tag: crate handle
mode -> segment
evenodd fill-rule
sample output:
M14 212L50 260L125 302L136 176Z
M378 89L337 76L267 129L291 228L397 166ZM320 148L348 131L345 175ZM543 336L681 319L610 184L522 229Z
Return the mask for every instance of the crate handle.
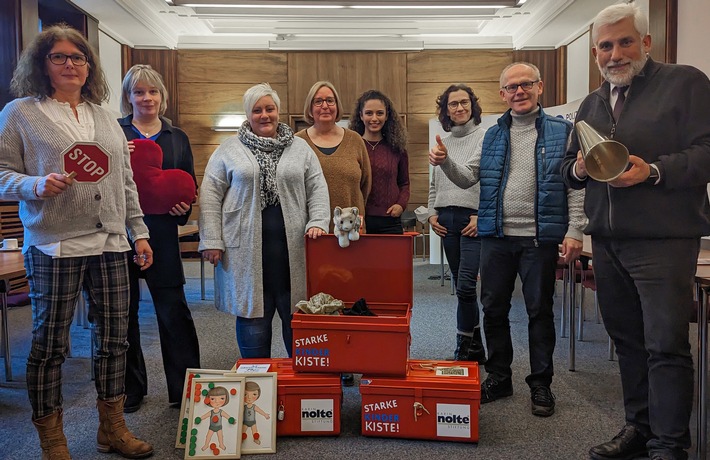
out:
M285 408L282 402L281 401L278 407L277 419L280 421L282 421L284 420L285 412Z
M418 402L413 403L414 411L414 418L415 422L416 422L419 415L422 415L421 411L426 412L426 414L430 414L428 410L426 409L424 405Z
M351 339L351 335L349 334L347 334L346 337L346 344L350 344Z

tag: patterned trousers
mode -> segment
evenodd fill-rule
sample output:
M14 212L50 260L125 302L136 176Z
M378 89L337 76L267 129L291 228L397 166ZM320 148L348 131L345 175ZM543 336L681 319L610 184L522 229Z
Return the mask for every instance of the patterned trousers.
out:
M96 256L61 258L48 257L34 246L25 255L25 266L29 283L33 317L33 336L26 374L29 397L33 411L33 419L37 419L59 410L62 405L61 385L62 381L61 367L68 352L70 326L73 319L77 302L82 291L92 314L96 335L94 367L96 388L99 398L103 400L114 398L124 393L124 379L126 359L129 298L129 279L126 253L108 252Z

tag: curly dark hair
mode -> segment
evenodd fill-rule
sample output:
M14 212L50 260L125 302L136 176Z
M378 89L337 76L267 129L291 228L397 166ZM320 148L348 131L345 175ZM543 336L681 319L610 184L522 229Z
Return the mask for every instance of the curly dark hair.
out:
M362 111L366 102L370 100L381 100L385 106L387 117L381 132L386 143L397 153L406 152L407 134L400 117L389 98L381 92L376 90L368 90L361 95L358 99L353 110L349 123L349 129L357 132L362 136L365 131L365 126L361 118Z
M482 109L479 103L479 99L470 87L461 83L457 83L449 86L441 95L437 97L436 102L437 107L436 110L439 120L443 128L446 132L450 132L453 125L452 121L448 114L448 101L450 93L460 90L462 90L468 93L472 103L471 108L472 116L475 125L481 124L481 119Z
M66 24L62 23L49 27L36 36L21 55L13 75L10 87L12 93L17 97L33 96L39 98L51 97L54 91L46 71L46 64L47 56L56 42L66 40L75 45L81 52L87 56L87 65L89 69L87 79L81 90L81 95L84 100L97 104L107 101L110 95L110 91L98 57L85 37L77 30Z

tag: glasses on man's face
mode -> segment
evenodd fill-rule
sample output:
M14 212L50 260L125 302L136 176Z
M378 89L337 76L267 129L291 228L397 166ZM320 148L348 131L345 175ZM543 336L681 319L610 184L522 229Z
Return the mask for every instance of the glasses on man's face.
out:
M324 103L328 106L335 106L336 102L335 98L329 97L324 99L318 98L313 100L313 105L317 107L321 107Z
M47 57L52 64L59 65L63 65L66 63L67 59L71 59L72 64L76 66L83 66L87 64L87 56L79 54L75 54L69 55L61 53L52 53L47 55Z
M457 101L452 101L447 104L448 108L451 110L456 110L460 104L463 109L467 109L471 104L471 100L469 99L463 99L465 100Z
M526 92L530 91L533 87L539 80L524 82L517 84L513 84L502 87L507 93L512 94L516 93L519 87L521 88Z

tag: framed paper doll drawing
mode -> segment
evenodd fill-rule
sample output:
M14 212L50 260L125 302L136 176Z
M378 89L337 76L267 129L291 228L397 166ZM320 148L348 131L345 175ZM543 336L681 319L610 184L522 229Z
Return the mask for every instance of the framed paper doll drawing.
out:
M230 377L202 377L193 379L189 415L188 434L185 451L185 459L203 459L210 458L239 459L241 454L241 431L244 402L244 377L228 376Z
M181 405L179 414L180 414L177 431L175 448L185 448L188 437L188 430L190 411L190 402L192 390L192 382L194 378L209 377L222 377L226 371L224 370L208 369L188 368L186 372L183 389Z
M241 452L245 454L276 453L276 434L277 380L277 373L230 373L225 376L241 376L245 378L244 401L241 434Z

